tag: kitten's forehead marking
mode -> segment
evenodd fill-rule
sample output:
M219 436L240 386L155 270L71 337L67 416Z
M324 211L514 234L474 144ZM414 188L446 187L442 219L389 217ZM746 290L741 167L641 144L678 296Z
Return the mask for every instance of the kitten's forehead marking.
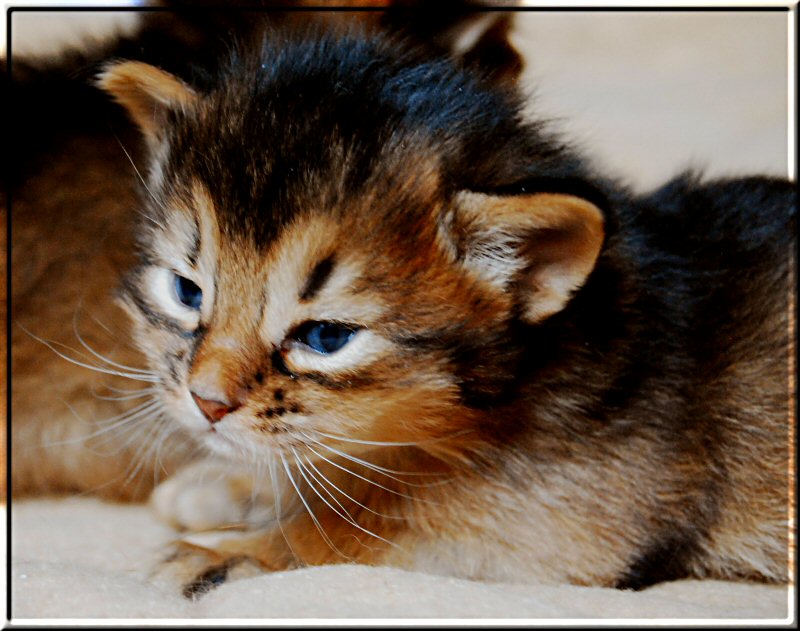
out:
M156 236L155 243L159 255L167 262L174 263L176 271L186 271L186 262L193 268L198 268L204 263L209 264L216 256L217 225L212 203L209 194L203 185L194 181L187 196L171 196L166 203L167 213L161 234ZM200 261L202 252L206 254L204 261Z
M280 343L292 327L307 320L330 320L357 323L372 321L383 312L382 306L372 297L357 294L352 290L362 275L361 267L343 236L345 232L337 220L325 215L300 216L283 230L266 258L266 286L262 332L263 337L274 345Z
M319 261L331 256L331 247L335 242L339 226L331 219L323 216L316 216L308 219L298 218L283 231L269 253L267 262L268 272L264 309L266 315L263 322L264 334L269 341L276 343L283 339L296 314L298 303Z
M335 260L333 255L329 255L321 260L313 269L308 278L300 295L300 300L304 302L310 301L318 294L320 290L330 277L334 267Z
M190 213L181 205L170 202L166 220L162 224L162 229L156 232L151 242L152 246L157 257L163 264L183 276L191 276L195 263L192 259L192 254L198 247L198 234Z

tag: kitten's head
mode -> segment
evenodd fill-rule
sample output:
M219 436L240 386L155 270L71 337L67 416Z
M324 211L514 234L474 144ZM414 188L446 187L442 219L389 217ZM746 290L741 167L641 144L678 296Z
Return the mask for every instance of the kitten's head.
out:
M141 262L125 280L122 295L136 323L138 342L162 378L163 397L174 416L217 452L260 453L266 448L283 450L320 440L350 449L373 442L414 443L441 456L457 456L468 435L480 433L485 412L509 394L522 352L518 330L537 325L563 309L593 268L603 241L603 218L595 204L558 188L580 177L580 166L533 125L521 121L517 97L445 62L425 60L376 38L320 38L266 44L260 54L236 56L213 89L201 93L161 70L134 61L111 65L99 84L125 106L144 132L152 155L140 236Z

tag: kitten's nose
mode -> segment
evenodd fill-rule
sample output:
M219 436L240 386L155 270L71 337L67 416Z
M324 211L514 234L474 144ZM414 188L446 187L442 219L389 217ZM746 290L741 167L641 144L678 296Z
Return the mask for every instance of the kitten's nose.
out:
M231 405L227 403L215 400L204 399L194 392L190 392L192 397L198 407L208 420L212 424L220 421L223 417L239 408L240 404Z

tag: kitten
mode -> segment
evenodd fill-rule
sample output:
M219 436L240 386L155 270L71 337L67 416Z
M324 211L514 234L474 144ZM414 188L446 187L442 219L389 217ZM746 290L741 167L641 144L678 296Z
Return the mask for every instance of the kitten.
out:
M791 183L763 177L705 182L690 173L640 198L592 171L559 138L521 116L522 99L512 87L380 35L336 34L289 28L267 32L262 46L241 48L204 86L193 85L163 70L135 60L108 65L98 84L125 107L144 134L150 158L133 266L122 281L120 295L148 370L118 369L147 379L170 427L214 454L245 464L274 483L273 512L247 517L248 529L177 543L163 569L180 579L186 596L198 595L237 573L341 562L379 564L486 580L558 582L636 588L684 576L788 581L791 387L790 276L794 273L795 191Z
M522 64L506 38L512 15L504 13L481 14L465 10L464 2L447 2L444 11L427 10L424 24L406 4L375 12L242 11L252 2L233 2L239 11L199 11L205 0L170 0L174 12L137 13L142 22L137 32L68 50L56 59L15 56L0 90L15 123L7 133L15 157L7 178L11 196L13 302L11 407L15 421L11 434L12 491L15 497L46 492L92 492L108 498L139 500L148 497L153 485L194 457L187 438L174 423L164 423L159 407L149 397L153 376L141 373L142 355L132 344L126 318L112 297L121 275L133 262L133 229L139 182L147 159L139 135L116 105L92 85L95 76L107 59L126 58L155 63L199 87L209 86L234 40L244 48L257 46L267 25L299 26L317 20L325 30L347 27L354 21L366 30L386 30L435 55L455 47L462 34L469 32L474 40L460 63L493 76L495 81L513 81ZM81 363L72 365L57 358L53 351Z

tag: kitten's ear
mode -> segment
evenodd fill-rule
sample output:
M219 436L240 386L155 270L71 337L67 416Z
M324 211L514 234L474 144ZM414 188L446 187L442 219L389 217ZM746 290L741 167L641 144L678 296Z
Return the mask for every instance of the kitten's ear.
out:
M515 82L525 66L522 57L511 42L511 34L515 17L513 9L517 3L484 0L388 0L389 8L382 19L384 26L394 31L399 31L456 59L469 68L475 68L484 73L497 83ZM484 11L486 7L498 8L504 6L513 10L505 11Z
M461 191L455 198L455 211L449 220L451 240L457 254L472 272L504 290L515 292L523 307L522 319L530 323L538 322L564 309L574 291L582 286L593 269L604 241L604 218L599 208L585 199L568 194L542 193L528 195L500 196Z
M513 13L505 12L479 12L466 15L452 27L439 35L438 39L455 57L460 59L468 67L475 67L486 73L496 82L513 82L517 80L524 67L523 59L510 40L514 17Z
M166 120L167 112L171 110L187 110L194 106L198 97L192 88L176 77L153 66L141 62L125 61L108 65L97 79L97 85L112 96L123 106L145 134L149 142L156 142L160 139Z

